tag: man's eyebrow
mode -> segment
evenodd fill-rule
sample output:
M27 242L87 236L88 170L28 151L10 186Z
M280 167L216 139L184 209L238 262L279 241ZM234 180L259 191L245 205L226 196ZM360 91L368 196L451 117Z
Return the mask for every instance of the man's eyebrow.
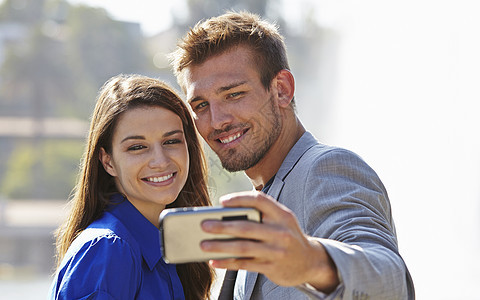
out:
M248 82L246 80L244 81L233 83L227 86L221 87L216 90L217 95L218 94L222 92L227 91L234 88L242 85Z
M194 97L193 99L186 101L190 104L191 104L197 101L199 101L203 100L203 97L199 96L196 96L198 97Z
M129 140L143 140L147 139L143 136L141 135L131 135L133 136L128 136L121 140L123 141L119 142L122 143ZM183 131L179 129L178 130L174 130L167 132L164 135L163 133L163 137L168 137L176 134L179 133L183 134Z
M217 95L221 93L237 87L247 83L247 82L245 79L244 81L232 83L232 84L218 88L216 91L216 93ZM202 96L198 96L186 101L190 104L194 103L194 102L203 100L204 99Z

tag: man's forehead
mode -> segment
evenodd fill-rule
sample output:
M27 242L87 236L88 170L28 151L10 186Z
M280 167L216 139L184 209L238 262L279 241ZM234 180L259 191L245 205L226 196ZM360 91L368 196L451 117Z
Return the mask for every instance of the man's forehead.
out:
M216 94L232 86L240 84L249 83L248 76L244 71L233 69L228 70L226 69L211 69L207 72L197 67L190 67L185 69L184 84L187 100L190 102L193 97L201 96L204 94L214 93Z
M202 78L204 74L196 74L205 72L210 73L232 73L232 71L237 70L239 67L256 69L256 64L254 59L254 55L251 50L247 47L243 46L237 46L230 49L210 57L204 61L200 63L196 64L191 64L183 70L191 75L185 75L191 77L202 76Z

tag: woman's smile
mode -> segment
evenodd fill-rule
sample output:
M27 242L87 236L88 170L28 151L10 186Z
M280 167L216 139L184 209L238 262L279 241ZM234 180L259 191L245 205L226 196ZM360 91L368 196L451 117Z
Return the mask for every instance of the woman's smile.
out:
M149 183L153 183L165 185L170 184L173 180L175 176L178 173L174 172L164 176L155 176L143 178L142 180L147 182Z

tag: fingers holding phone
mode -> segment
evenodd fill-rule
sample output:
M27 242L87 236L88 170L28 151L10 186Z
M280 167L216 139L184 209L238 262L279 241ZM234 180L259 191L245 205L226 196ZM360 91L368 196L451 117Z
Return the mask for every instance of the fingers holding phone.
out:
M250 223L237 221L231 223L210 221L202 223L202 229L209 233L224 234L242 238L242 240L228 241L217 241L213 240L203 241L201 245L204 251L227 252L234 254L242 258L236 258L220 260L212 260L211 265L216 268L241 269L265 274L268 278L279 285L292 286L307 282L320 270L326 270L325 266L328 262L329 257L322 245L315 239L310 238L304 234L293 212L267 195L260 192L233 193L221 199L224 207L253 207L262 213L262 223Z
M210 221L222 223L227 223L238 222L247 223L261 222L261 216L259 211L253 208L243 207L190 207L186 208L165 209L160 216L160 227L161 247L163 259L168 263L182 263L203 261L207 261L213 259L222 259L235 257L239 257L233 253L226 251L203 251L200 243L204 240L220 241L237 239L240 237L231 235L227 233L210 233L203 230L201 226L203 222Z

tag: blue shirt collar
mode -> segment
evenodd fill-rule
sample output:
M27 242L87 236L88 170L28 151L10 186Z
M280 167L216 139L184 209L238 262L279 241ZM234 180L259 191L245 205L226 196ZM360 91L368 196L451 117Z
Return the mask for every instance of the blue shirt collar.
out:
M150 270L152 270L161 258L159 230L138 211L127 199L127 198L120 194L115 194L110 199L112 203L108 208L109 212L119 219L128 230L132 236L137 242L140 248L142 255Z

